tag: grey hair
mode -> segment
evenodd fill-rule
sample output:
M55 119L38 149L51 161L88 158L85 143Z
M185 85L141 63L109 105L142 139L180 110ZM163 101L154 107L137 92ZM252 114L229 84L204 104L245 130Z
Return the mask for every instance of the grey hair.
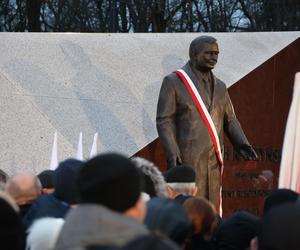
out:
M157 196L163 196L167 197L167 185L161 172L158 168L157 166L156 166L151 162L143 158L139 157L132 157L131 159L134 164L146 175L149 176L152 181L154 185L154 188L156 192Z
M175 193L178 193L186 195L193 195L194 190L195 190L196 185L193 181L193 183L167 183L168 187L169 185Z

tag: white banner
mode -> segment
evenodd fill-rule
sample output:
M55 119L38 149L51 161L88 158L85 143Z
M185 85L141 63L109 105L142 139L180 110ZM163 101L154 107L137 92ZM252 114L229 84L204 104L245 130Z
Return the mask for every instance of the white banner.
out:
M279 183L279 188L287 188L300 193L300 72L298 72L295 77L294 90L293 97L288 117L285 133L281 162L280 168Z

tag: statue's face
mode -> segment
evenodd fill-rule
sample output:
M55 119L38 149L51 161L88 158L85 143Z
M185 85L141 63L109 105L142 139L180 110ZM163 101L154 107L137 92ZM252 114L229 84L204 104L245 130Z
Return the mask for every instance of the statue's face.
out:
M206 43L204 43L196 49L196 52L192 61L193 65L199 70L205 70L203 71L211 70L214 68L217 62L218 58L219 51L217 43L212 44Z

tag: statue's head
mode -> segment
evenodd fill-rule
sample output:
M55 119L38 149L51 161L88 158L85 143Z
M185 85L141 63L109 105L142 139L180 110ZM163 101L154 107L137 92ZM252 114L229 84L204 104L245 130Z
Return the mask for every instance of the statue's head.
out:
M197 69L201 71L208 71L213 69L217 62L218 58L219 51L217 41L214 37L208 36L199 36L192 41L190 45L189 52L190 60L193 66Z

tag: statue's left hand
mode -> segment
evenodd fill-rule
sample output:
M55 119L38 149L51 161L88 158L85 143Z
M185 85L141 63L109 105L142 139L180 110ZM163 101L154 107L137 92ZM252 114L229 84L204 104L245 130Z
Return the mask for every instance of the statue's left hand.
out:
M249 145L245 145L241 147L240 147L238 151L238 153L242 156L244 160L248 161L257 160L258 157L254 149Z

